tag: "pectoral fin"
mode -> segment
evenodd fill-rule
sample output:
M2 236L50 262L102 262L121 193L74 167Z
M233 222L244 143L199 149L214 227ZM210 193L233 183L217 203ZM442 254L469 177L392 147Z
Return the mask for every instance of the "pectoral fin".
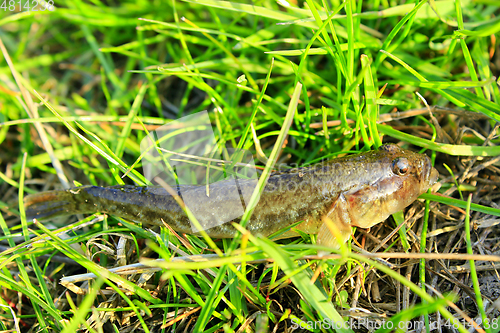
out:
M318 232L317 244L330 247L337 249L349 239L351 235L351 217L348 208L348 204L343 194L341 194L333 205L329 212L324 216L322 218L323 220Z

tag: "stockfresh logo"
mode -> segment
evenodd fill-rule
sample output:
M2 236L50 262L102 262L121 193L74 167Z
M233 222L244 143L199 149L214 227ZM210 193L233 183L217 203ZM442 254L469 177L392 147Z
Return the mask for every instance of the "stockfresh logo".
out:
M140 145L144 174L146 178L154 185L169 187L181 197L184 203L199 223L204 231L241 217L248 205L258 181L255 165L252 154L246 150L240 149L226 148L219 132L211 126L208 111L203 111L168 123L151 132L142 140ZM191 226L194 233L199 231L191 218ZM166 189L165 195L170 195Z

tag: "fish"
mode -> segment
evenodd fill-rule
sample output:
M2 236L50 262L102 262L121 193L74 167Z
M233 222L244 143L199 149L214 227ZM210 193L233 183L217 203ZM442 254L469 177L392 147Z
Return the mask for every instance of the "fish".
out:
M403 149L394 144L385 144L374 150L332 159L324 163L271 174L245 228L253 234L266 237L300 221L296 227L284 233L281 238L298 236L296 230L309 234L317 234L317 244L337 248L351 237L352 227L369 228L408 206L437 181L438 173L428 156ZM240 222L240 217L234 218L236 209L245 204L243 193L252 193L255 186L255 180L237 179L239 195L230 194L230 181L222 181L210 184L209 194L205 185L178 186L169 191L162 186L141 186L123 185L103 187L97 186L82 186L64 190L57 190L28 195L25 199L26 216L30 219L46 219L61 215L102 212L147 225L162 225L166 223L174 230L181 233L194 234L191 222L171 191L182 197L188 197L198 204L189 207L197 218L205 222L207 234L213 238L233 238L236 230L232 223L219 223L223 221Z

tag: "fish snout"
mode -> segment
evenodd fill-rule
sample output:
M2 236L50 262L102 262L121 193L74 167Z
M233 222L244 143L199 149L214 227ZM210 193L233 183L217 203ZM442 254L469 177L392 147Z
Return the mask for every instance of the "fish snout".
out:
M429 187L436 183L438 176L438 172L432 165L430 158L426 156L424 163L424 169L422 174L424 182L427 186L425 190L424 191Z

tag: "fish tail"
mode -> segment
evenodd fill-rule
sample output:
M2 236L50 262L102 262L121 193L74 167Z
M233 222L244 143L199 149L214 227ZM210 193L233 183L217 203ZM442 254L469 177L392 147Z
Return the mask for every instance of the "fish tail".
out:
M28 220L32 220L33 218L40 219L47 219L55 216L80 213L86 213L92 211L92 206L78 199L71 191L76 189L71 189L69 190L58 190L38 193L29 195L24 198L24 204L26 212L26 216Z

